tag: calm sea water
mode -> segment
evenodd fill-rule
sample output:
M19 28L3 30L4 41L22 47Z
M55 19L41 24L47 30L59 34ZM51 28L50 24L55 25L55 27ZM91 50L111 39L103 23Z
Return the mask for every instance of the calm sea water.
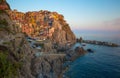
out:
M70 78L120 78L120 47L110 47L95 45L88 44L84 47L85 49L90 48L92 49L96 52L92 53L88 53L80 57L76 60L70 64L70 66L69 70L64 74ZM86 36L86 38L84 35L84 38L94 40L92 39L96 40L107 41L111 41L117 43L119 43L120 45L120 37L116 36L118 37L112 36L114 37L110 36L112 37L102 36L99 37L95 36L88 36L90 37ZM74 47L78 46L82 46L78 43L76 43Z

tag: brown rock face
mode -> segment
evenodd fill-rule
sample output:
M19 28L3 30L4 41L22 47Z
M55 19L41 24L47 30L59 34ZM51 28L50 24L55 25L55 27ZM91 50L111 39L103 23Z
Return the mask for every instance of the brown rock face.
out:
M25 39L25 38L24 34L20 33L16 30L17 28L13 26L16 24L14 24L6 13L7 12L2 11L4 12L0 13L0 52L1 52L9 58L8 61L10 61L11 64L17 65L17 67L14 66L13 69L17 75L13 74L15 73L11 74L11 77L9 75L10 72L13 73L10 71L6 71L9 73L8 74L9 78L31 78L35 78L31 75L31 71L30 69L31 63L32 53L34 52L31 48L28 43ZM5 77L7 77L8 78L5 73L7 72L5 71L6 72L3 72L2 78ZM6 50L7 50L8 55L5 54ZM4 68L0 66L0 70L2 68ZM8 64L8 68L10 67ZM1 78L1 73L0 76ZM1 63L1 59L0 61Z
M36 12L28 12L24 14L25 13L17 12L16 10L12 11L8 10L6 11L10 14L9 15L4 11L0 12L0 53L6 55L5 52L7 48L8 53L7 57L9 57L7 60L11 62L11 64L6 64L8 65L7 68L8 68L13 65L15 67L12 67L13 71L11 72L5 70L2 75L0 73L0 78L6 77L7 78L62 78L62 77L63 69L62 71L64 61L66 56L66 54L59 55L61 54L54 55L54 53L57 53L57 50L54 48L57 44L54 46L53 47L53 43L57 43L61 45L65 45L66 43L71 44L75 42L75 37L69 26L64 19L65 18L61 15L55 12L44 11ZM21 33L21 31L34 38L45 39L50 39L48 40L44 40L49 42L44 43L44 52L51 52L49 55L49 53L45 55L37 57L34 57L35 53L36 53L34 49L30 47L30 45L27 40L26 42L25 35ZM80 55L83 50L82 48L79 48L75 51L67 52L68 58L68 60L73 60ZM1 65L2 60L0 60L0 69L4 68L5 64ZM8 76L12 76L11 77L7 77L6 74L6 72L8 72ZM0 1L4 2L6 0L0 0ZM4 9L4 8L1 10L5 10L8 8ZM14 73L15 71L15 75Z
M37 78L63 78L61 77L62 71L62 66L64 57L58 56L53 56L55 55L51 56L41 57L33 59L33 63L32 61L33 65L32 63L32 68L31 68L33 72L32 71L32 75L33 75Z
M67 56L67 60L69 60L73 61L77 58L87 53L82 47L76 47L75 50L69 50L66 52Z
M35 52L30 46L26 40L24 34L23 34L16 30L19 28L15 27L13 26L15 26L13 22L11 21L9 17L6 13L2 13L1 15L0 13L0 21L4 21L5 22L0 22L0 52L2 51L4 54L7 48L9 50L8 55L9 53L9 59L14 65L14 61L17 66L18 66L15 71L18 74L16 75L12 74L12 77L8 77L11 78L63 78L61 77L62 71L62 66L64 59L65 56L61 56L51 55L49 57L49 53L47 56L43 56L35 58L33 57L35 56L33 56ZM52 47L51 49L52 43L46 43L44 44L46 48L45 50L46 52L51 51ZM3 74L5 76L1 76L1 73L0 76L1 77L7 76ZM0 69L2 68L4 67L0 67ZM6 73L5 71L4 73ZM9 30L11 31L8 31ZM15 32L12 32L13 31Z
M61 15L55 12L44 11L40 10L42 11L31 12L23 13L19 12L16 10L12 11L8 11L8 13L13 21L21 27L22 32L28 34L26 35L30 36L34 38L43 39L49 39L53 41L55 43L61 44L65 44L69 42L70 43L72 44L73 43L76 41L75 35L74 35L69 26L64 19L63 15Z
M9 5L6 1L7 0L0 0L0 10L10 10L10 6Z

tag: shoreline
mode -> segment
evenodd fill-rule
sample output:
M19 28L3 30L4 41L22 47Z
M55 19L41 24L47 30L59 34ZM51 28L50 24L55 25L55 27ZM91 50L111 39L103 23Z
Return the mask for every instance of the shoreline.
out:
M99 45L111 47L119 47L120 45L119 45L115 43L104 41L91 40L87 40L77 39L77 42L90 44Z
M72 49L72 46L74 46L74 44L72 45L67 46L69 47L63 46L65 47L58 46L54 44L50 41L43 41L37 42L36 40L28 39L26 37L26 39L29 43L31 46L31 48L35 49L36 52L34 54L35 58L34 56L33 62L32 65L33 63L32 67L35 67L33 71L37 73L33 73L33 75L39 77L43 77L45 75L49 77L53 77L53 78L57 76L60 78L66 78L64 74L65 74L65 73L69 68L70 63L77 59L78 58L82 55L83 55L87 52L81 47L77 47L74 49ZM47 64L43 66L42 67L43 63L39 61L41 60L39 59L44 59L40 61L47 62ZM45 70L46 66L46 65L50 66L46 69ZM40 65L41 69L37 69ZM44 72L43 70L47 71L49 73ZM38 71L41 71L41 73L36 72ZM51 76L51 72L52 70L52 75L54 76ZM38 64L37 66L34 64ZM37 43L37 47L36 45Z
M120 47L114 47L112 48L112 47L100 46L100 45L87 44L85 47L86 50L87 48L91 48L92 50L95 51L95 53L88 53L85 55L85 57L80 57L80 58L79 57L77 61L76 60L72 64L70 64L71 67L70 67L70 70L68 70L68 72L65 73L65 74L68 77L74 78L75 77L79 78L79 76L80 76L80 78L82 78L82 76L81 76L82 74L79 72L79 70L83 71L86 74L87 73L88 74L88 76L87 75L84 77L89 78L89 76L91 77L90 75L97 76L95 75L93 73L89 75L89 73L90 71L89 71L89 68L86 67L89 66L89 65L87 65L87 64L90 64L90 67L95 65L95 67L94 68L90 68L91 70L94 70L96 68L96 66L98 67L96 70L96 71L100 71L102 73L101 71L103 71L105 70L108 72L111 70L111 71L116 71L117 74L117 71L116 70L113 70L113 68L112 69L105 69L104 68L100 70L99 67L101 67L102 68L103 67L103 65L109 67L108 65L111 65L112 67L114 67L114 66L112 66L114 64L115 66L119 66L119 65L116 65L117 62L114 60L117 59L119 61L119 50L120 50ZM101 75L102 77L104 77L104 73L103 74L99 74L99 72L96 72L96 74L98 74L97 77L98 77L98 75L100 76ZM116 77L116 74L114 75L113 76L111 74L113 73L110 74L112 77ZM86 62L86 64L82 63L83 61L84 60ZM77 74L76 73L80 73L80 75L76 76ZM83 70L82 65L84 67L85 64L85 68ZM86 72L87 69L89 72ZM111 77L109 75L107 77ZM78 44L80 44L79 42ZM113 56L111 56L112 54ZM87 61L88 59L89 61ZM73 72L74 74L72 74ZM106 65L107 62L107 65ZM102 66L99 66L102 65ZM78 67L75 66L78 66ZM116 53L114 54L114 53ZM103 57L105 57L103 58ZM116 57L118 57L116 58ZM104 59L106 59L104 60ZM91 61L89 62L89 61ZM111 61L113 61L111 62ZM79 63L81 63L79 64ZM112 63L114 63L112 64ZM116 67L115 67L117 69ZM81 68L79 69L79 68ZM113 58L112 57L113 57ZM111 58L112 58L112 59ZM82 60L81 59L82 59ZM89 59L90 59L90 60ZM109 62L108 62L109 61ZM105 64L105 65L104 64ZM77 68L78 68L78 69ZM103 69L104 69L104 70ZM75 72L75 73L74 72ZM72 75L71 74L72 74ZM119 75L118 76L119 76Z

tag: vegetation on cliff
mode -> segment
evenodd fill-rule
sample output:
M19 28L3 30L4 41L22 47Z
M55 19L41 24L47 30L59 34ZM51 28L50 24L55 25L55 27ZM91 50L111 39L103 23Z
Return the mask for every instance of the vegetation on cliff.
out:
M14 61L9 59L12 59L10 58L11 56L8 51L1 51L0 49L0 78L12 78L18 75L18 72L17 72L21 66L20 62Z
M23 34L18 31L17 32L17 27L13 27L17 25L15 24L14 24L7 13L6 12L1 10L2 12L0 14L0 78L26 78L32 78L32 75L27 73L31 73L30 66L30 62L31 58L30 56L32 55L31 52L32 51L30 47L26 41L25 42L25 38ZM23 76L23 71L26 72L24 76L24 77ZM14 33L16 34L13 34Z
M6 19L1 20L0 18L0 30L4 30L9 31L8 25L8 21L7 23Z

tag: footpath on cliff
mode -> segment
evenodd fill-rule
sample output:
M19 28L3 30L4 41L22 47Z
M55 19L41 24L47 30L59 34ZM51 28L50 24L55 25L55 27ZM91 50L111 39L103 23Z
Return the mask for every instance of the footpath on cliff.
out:
M43 11L37 11L29 12L25 13L19 12L16 10L11 11L9 4L5 1L7 0L0 0L0 78L63 78L63 71L65 68L62 64L66 61L72 61L74 60L81 55L85 54L85 52L83 48L78 47L74 50L71 50L71 46L76 42L76 39L74 34L71 30L69 26L64 19L63 15L58 14L57 12Z

